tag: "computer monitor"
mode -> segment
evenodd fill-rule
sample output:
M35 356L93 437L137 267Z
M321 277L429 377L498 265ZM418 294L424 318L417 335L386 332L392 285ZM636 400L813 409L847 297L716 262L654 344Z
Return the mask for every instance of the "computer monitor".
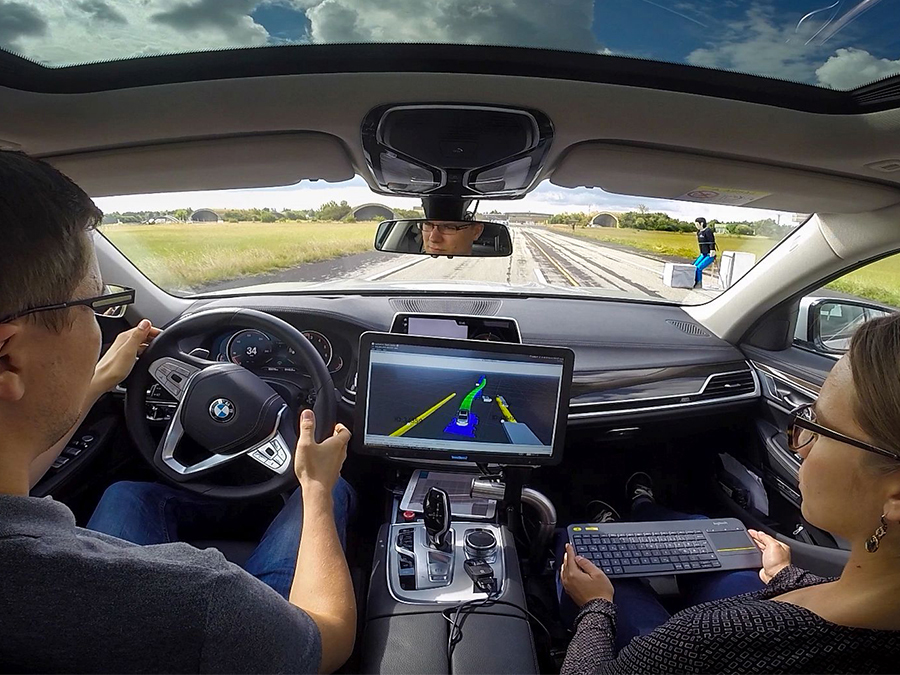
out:
M382 333L365 333L361 337L353 448L359 452L384 456L512 465L544 465L561 461L574 360L573 351L564 348Z

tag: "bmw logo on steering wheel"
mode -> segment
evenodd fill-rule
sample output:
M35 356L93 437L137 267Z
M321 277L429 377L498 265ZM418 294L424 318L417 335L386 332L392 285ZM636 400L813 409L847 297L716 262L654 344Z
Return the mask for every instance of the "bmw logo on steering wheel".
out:
M235 416L235 406L230 400L223 398L218 398L211 403L209 409L209 413L212 418L219 422L228 422Z

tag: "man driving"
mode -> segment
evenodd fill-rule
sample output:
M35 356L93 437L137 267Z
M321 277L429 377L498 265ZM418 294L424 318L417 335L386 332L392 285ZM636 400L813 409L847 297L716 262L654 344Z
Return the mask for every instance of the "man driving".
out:
M429 220L418 223L418 227L422 234L424 251L428 254L450 256L454 255L471 256L474 243L481 235L485 226L481 223L471 222Z
M301 487L302 517L291 522L299 542L286 599L267 584L229 562L213 548L202 551L180 542L145 546L77 527L72 512L58 501L29 497L30 488L55 458L94 401L126 377L143 348L160 332L145 320L119 337L98 364L102 336L95 315L109 310L111 302L130 302L131 298L108 297L103 287L91 237L102 215L83 190L50 166L20 153L0 152L0 267L0 458L0 574L4 607L0 615L0 662L4 671L81 672L333 672L349 657L355 637L356 606L349 572L335 523L333 490L338 483L350 433L341 424L323 444L314 442L315 420L311 411L303 412L294 466Z

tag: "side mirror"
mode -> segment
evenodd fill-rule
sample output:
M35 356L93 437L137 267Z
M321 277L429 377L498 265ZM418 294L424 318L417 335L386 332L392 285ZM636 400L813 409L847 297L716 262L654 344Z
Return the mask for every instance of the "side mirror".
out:
M469 257L504 257L512 255L512 242L508 228L503 224L494 222L474 221L443 221L423 219L409 220L383 221L377 228L374 245L376 250L385 252L452 257L456 256Z
M894 313L896 310L889 307L852 299L842 299L806 297L801 302L801 313L799 318L796 337L809 347L820 353L842 355L848 350L852 336L861 325L867 321Z

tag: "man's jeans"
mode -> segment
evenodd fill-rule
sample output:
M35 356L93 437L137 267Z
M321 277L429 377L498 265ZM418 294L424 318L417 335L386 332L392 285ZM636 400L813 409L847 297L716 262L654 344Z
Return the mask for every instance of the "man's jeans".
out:
M617 653L635 637L648 634L667 621L672 617L650 587L638 579L612 579L617 618L616 645ZM755 570L742 570L683 575L679 577L679 588L685 607L692 606L759 590L765 587ZM692 515L676 512L659 505L647 498L638 498L633 502L630 521L637 522L707 519L701 515ZM564 622L571 626L579 610L564 591L557 575L557 587L561 616ZM560 565L567 537L564 529L557 540L557 560Z
M206 523L210 530L220 526L227 517L228 503L166 485L154 483L122 481L111 485L105 492L86 528L141 545L161 544L179 541L179 529L186 528L202 532ZM265 532L259 544L244 566L247 571L287 598L289 594L297 559L303 518L301 489L297 488ZM352 487L341 478L333 490L334 517L342 547L346 548L346 534L348 522L355 510L356 494Z

